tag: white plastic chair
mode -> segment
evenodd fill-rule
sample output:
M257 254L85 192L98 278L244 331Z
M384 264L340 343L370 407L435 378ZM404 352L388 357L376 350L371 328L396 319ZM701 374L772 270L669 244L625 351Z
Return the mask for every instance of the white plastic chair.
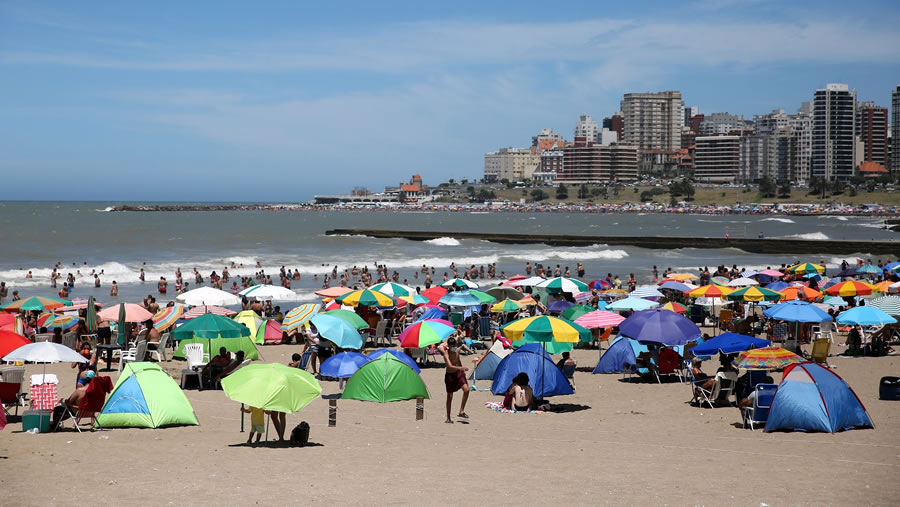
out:
M138 362L143 361L147 350L147 341L139 341L135 347L124 352L120 357L118 370L121 373L125 363L130 362Z
M203 391L203 379L200 369L208 363L208 354L204 354L204 348L202 343L193 343L185 345L183 349L188 368L181 370L181 388L184 389L187 378L194 376L198 379L199 390Z
M148 344L148 352L151 358L155 356L157 361L167 361L166 353L166 349L168 342L170 338L170 333L167 332L162 335L160 340L157 344L153 344ZM150 345L154 346L150 349Z

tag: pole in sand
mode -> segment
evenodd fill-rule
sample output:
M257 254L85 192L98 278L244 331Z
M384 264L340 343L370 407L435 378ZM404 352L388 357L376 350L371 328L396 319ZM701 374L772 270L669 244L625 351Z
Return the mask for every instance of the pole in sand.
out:
M424 397L420 396L416 398L416 420L423 420L424 416Z
M329 399L329 416L328 427L336 427L337 399Z

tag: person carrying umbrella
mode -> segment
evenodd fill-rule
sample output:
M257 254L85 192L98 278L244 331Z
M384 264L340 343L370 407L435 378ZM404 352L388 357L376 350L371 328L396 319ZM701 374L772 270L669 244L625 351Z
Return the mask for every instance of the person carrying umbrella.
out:
M468 419L469 417L465 412L465 407L468 399L469 391L468 383L466 377L467 368L463 367L459 355L459 350L457 341L455 337L450 337L447 342L447 348L441 348L446 366L445 377L445 385L447 394L446 407L446 418L445 423L453 423L451 416L451 410L453 393L461 389L463 389L462 400L458 417L462 419Z

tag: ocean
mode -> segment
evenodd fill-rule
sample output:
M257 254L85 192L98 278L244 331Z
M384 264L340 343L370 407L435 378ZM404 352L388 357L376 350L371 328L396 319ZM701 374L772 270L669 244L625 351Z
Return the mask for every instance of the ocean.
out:
M750 254L733 248L657 250L599 244L591 247L565 248L536 245L503 245L477 240L458 240L451 235L426 242L353 236L324 236L327 229L356 227L407 230L610 235L756 237L761 233L768 237L863 240L900 240L900 234L882 229L884 217L816 216L535 213L360 211L225 211L183 212L106 212L107 208L120 202L0 202L0 279L22 295L57 295L48 282L53 265L61 261L63 278L71 271L77 278L71 297L95 296L100 302L110 302L109 285L114 279L119 285L118 301L138 302L146 294L156 294L156 280L165 275L170 285L168 297L157 297L161 302L173 298L176 267L194 289L192 269L200 270L208 284L209 274L228 265L231 276L255 274L257 261L276 284L280 267L299 270L303 278L291 284L302 302L316 300L313 291L321 287L322 275L336 265L340 269L385 264L410 285L422 285L424 280L413 276L423 264L436 269L434 280L440 281L452 262L459 268L497 263L497 273L524 274L525 262L574 268L579 261L585 265L587 279L604 278L608 272L624 278L634 272L640 284L650 283L652 266L695 272L698 267L725 264L758 269L798 261L823 261L834 268L845 258L852 263L856 257L869 258L868 252L840 258L823 251L768 255ZM100 289L94 288L90 271L103 271ZM141 267L146 271L146 283L137 279ZM232 262L245 265L243 269L230 267Z

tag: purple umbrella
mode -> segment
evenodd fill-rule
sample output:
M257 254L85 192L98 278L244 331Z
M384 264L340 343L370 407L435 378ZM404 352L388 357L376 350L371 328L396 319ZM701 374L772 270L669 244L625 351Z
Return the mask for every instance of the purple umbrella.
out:
M620 334L646 344L655 344L669 346L682 345L701 336L700 330L691 320L677 313L657 308L640 311L633 314L619 325Z
M551 303L547 306L547 311L551 313L561 313L573 305L574 304L570 302L565 300L558 300Z

